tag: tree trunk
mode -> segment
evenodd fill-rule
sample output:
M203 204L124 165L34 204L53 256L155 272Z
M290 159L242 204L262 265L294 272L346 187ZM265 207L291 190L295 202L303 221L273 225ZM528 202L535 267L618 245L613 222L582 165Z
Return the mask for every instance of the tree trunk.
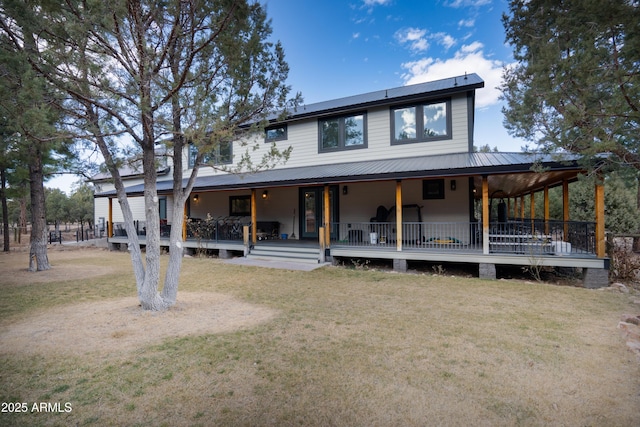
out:
M0 179L1 183L0 190L0 197L2 206L3 226L3 235L4 239L3 252L9 252L10 250L9 221L8 207L7 203L6 192L6 171L3 167L0 171Z
M26 234L27 230L27 210L26 195L25 197L21 197L19 203L20 203L20 207L19 226L18 224L19 231L19 235L24 234Z
M638 215L640 218L640 171L638 172L637 181L637 200L636 198ZM633 251L636 252L640 252L640 237L635 237L633 240ZM636 232L640 232L640 230L636 230Z
M30 241L29 264L28 271L42 271L51 269L47 254L47 238L45 204L44 179L42 159L41 153L38 144L34 142L31 146L31 160L29 166L30 189L31 199L31 211L32 225Z
M170 237L169 263L166 271L162 294L162 298L169 307L176 303L184 249L182 231L185 219L184 210L185 203L190 194L191 182L187 185L187 189L182 189L183 175L183 153L185 142L182 133L182 112L179 98L176 93L171 99L172 113L172 123L174 135L173 140L173 203L172 226ZM178 49L178 39L173 39L169 52L169 60L174 81L179 81L179 71L180 67ZM193 170L197 172L197 164Z
M183 241L182 230L184 222L184 198L180 197L176 198L175 192L174 197L172 223L172 227L170 237L169 263L168 265L162 292L162 297L168 307L174 305L176 301L183 255Z
M141 304L143 309L155 311L164 310L169 307L164 301L158 292L158 288L160 280L160 232L159 209L159 201L157 193L157 174L155 160L155 152L153 144L151 143L144 146L143 151L144 188L145 215L147 228L146 241L146 270L141 292L139 296Z

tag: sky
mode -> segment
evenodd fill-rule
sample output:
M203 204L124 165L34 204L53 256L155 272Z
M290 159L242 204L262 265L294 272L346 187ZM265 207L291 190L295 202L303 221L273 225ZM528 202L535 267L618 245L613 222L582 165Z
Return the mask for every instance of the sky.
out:
M509 135L503 125L502 102L498 99L503 67L513 63L512 50L505 42L505 33L501 18L508 8L507 0L261 0L271 21L273 32L272 38L281 42L290 68L288 81L293 93L300 92L306 104L324 101L411 84L437 80L467 73L476 73L485 81L485 87L476 91L475 145L496 147L501 151L520 151L526 143ZM67 176L50 180L45 186L70 192L72 184L79 179Z
M485 87L476 91L475 146L487 145L503 151L520 151L526 142L510 137L503 125L502 104L499 99L503 67L513 63L512 50L505 42L505 33L501 18L508 8L507 0L326 0L322 1L302 0L263 0L272 21L273 37L282 43L290 69L288 82L294 92L301 92L305 102L309 104L384 89L446 78L466 73L477 73L485 82Z

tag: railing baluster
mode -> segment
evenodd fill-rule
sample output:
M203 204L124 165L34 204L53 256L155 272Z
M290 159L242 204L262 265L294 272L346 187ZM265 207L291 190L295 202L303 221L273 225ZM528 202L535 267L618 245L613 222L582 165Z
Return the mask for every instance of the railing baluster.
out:
M595 255L594 223L573 221L567 222L551 220L533 220L524 218L500 223L495 222L490 225L490 243L491 253L527 253L534 250L542 255L549 255L553 253L566 255L568 251L575 254ZM408 250L428 250L479 251L482 247L481 222L404 222L403 227L403 249ZM330 245L339 245L385 249L395 248L397 231L395 222L352 222L350 223L332 223L332 229L337 230Z

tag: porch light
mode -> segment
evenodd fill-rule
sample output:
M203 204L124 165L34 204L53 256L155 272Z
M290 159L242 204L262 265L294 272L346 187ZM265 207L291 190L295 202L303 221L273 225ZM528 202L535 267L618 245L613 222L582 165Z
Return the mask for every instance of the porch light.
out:
M262 194L262 199L267 199L268 197L268 190L264 190Z
M457 190L456 189L456 180L454 179L450 181L450 189L453 191Z
M346 185L344 185L342 190L342 194L345 195L349 194L348 193L348 186Z
M196 193L193 197L193 201L196 202L200 201L199 200L199 195L197 194Z

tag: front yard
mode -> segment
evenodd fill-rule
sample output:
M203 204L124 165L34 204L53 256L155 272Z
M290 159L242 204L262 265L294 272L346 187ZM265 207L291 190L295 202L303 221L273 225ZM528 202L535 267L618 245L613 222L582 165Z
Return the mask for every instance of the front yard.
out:
M0 425L205 425L348 425L352 426L461 425L640 425L640 358L627 349L621 333L616 327L622 313L639 313L638 295L512 280L488 281L442 275L397 273L332 267L303 272L230 265L215 259L185 258L177 307L164 314L140 313L135 297L135 287L128 254L94 249L50 251L51 273L26 273L27 255L23 252L0 255L0 399L3 403ZM26 403L27 411L18 414L10 403Z

